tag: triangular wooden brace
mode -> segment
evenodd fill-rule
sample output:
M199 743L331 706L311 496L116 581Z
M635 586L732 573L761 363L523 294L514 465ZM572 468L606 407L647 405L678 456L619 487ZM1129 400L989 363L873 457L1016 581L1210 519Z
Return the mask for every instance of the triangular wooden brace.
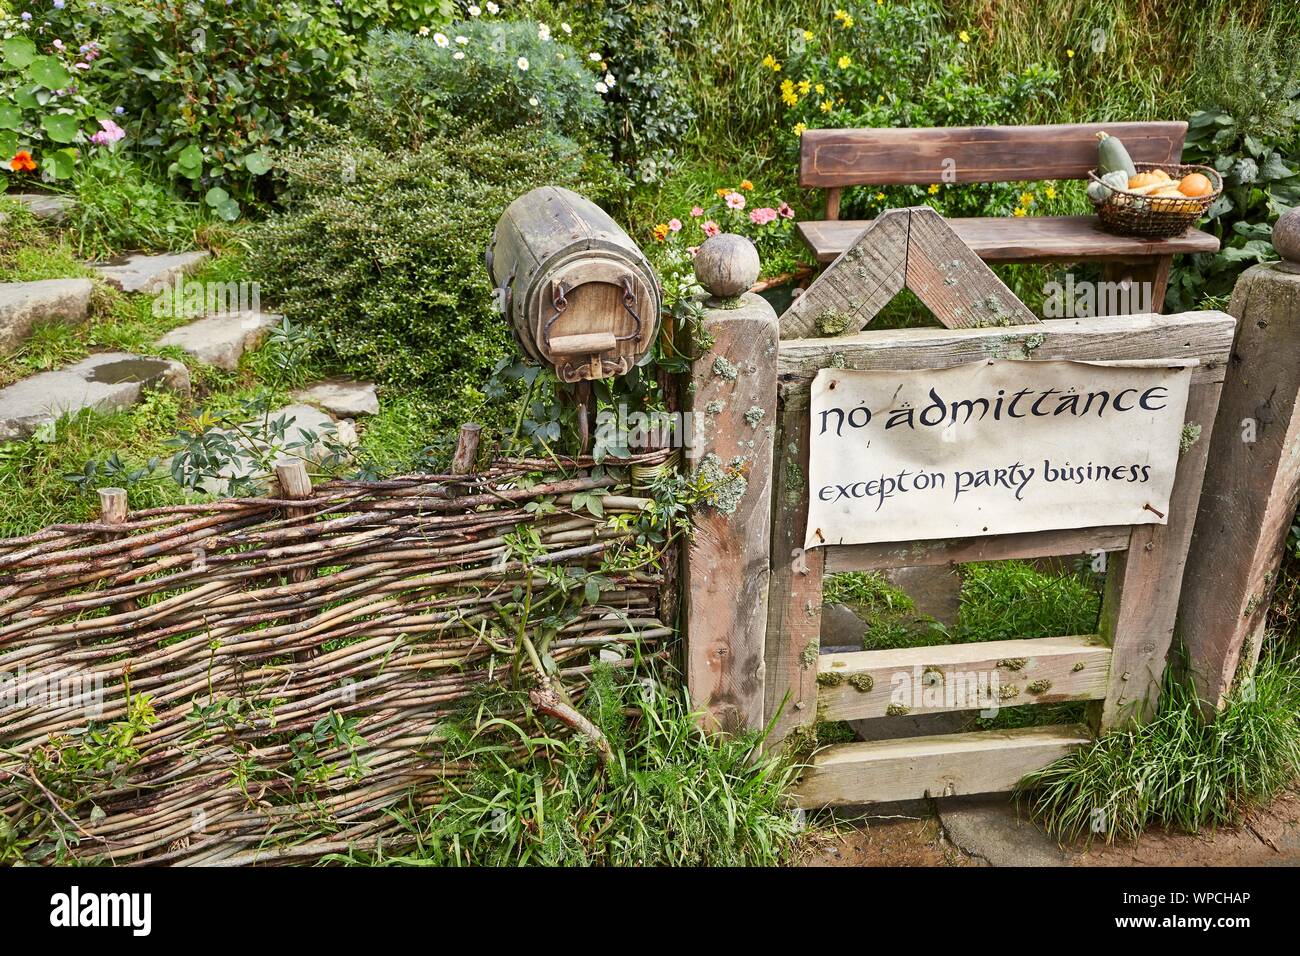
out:
M859 331L903 288L909 288L946 328L1024 325L1040 321L960 238L931 206L890 210L880 215L837 260L828 267L780 318L781 339L827 337Z

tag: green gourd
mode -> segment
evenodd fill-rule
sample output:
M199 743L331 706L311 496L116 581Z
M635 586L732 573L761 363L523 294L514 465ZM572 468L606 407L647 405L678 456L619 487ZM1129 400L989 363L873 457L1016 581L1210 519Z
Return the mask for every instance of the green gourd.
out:
M1087 188L1087 195L1096 202L1101 202L1108 198L1114 190L1127 190L1128 176L1122 169L1103 174L1098 181L1090 182Z
M1096 134L1099 142L1098 149L1098 169L1101 174L1119 171L1123 172L1130 177L1136 175L1136 168L1127 150L1119 139L1104 132L1100 131Z

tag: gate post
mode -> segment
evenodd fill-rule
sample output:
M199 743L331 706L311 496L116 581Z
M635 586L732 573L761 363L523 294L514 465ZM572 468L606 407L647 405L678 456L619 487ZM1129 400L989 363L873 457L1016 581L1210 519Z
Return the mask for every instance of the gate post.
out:
M1239 322L1214 430L1200 510L1189 555L1180 606L1178 630L1188 651L1188 664L1197 693L1209 715L1222 706L1237 673L1250 674L1257 661L1281 554L1300 493L1300 290L1300 208L1281 216L1274 229L1274 243L1284 261L1253 266L1237 280L1228 310Z
M703 332L713 343L694 360L685 405L692 414L690 455L693 469L702 474L710 489L709 504L696 510L693 538L685 550L684 581L687 682L693 706L703 709L705 726L730 732L763 727L764 659L768 595L773 443L776 413L777 317L770 303L747 290L759 276L759 259L751 243L742 237L722 234L705 242L694 260L697 277L711 296L704 301Z

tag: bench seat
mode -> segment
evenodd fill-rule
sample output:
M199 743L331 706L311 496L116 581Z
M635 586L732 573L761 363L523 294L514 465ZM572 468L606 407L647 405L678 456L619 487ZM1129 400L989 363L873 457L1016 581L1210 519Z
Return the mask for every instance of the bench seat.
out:
M1047 217L957 218L946 220L960 239L984 260L990 262L1062 262L1103 261L1120 262L1184 254L1218 252L1220 242L1214 235L1193 228L1177 238L1157 240L1122 237L1103 231L1096 216L1051 216ZM850 247L859 234L870 224L871 220L822 220L797 223L797 230L820 264L829 264Z

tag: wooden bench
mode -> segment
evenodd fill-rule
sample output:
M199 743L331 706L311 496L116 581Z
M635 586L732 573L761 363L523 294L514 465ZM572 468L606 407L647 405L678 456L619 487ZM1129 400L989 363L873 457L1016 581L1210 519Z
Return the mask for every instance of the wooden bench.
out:
M1097 132L1103 130L1122 139L1135 162L1179 163L1186 129L1185 122L1127 122L1033 126L805 130L801 138L800 179L802 186L827 189L826 220L799 222L798 230L820 264L832 262L849 247L870 221L838 219L843 187L1084 179L1097 163ZM1011 263L1100 262L1107 281L1151 282L1151 311L1161 312L1173 255L1218 251L1219 239L1196 228L1170 240L1131 239L1104 232L1095 216L1013 217L1009 218L960 218L948 220L955 233L985 261Z

